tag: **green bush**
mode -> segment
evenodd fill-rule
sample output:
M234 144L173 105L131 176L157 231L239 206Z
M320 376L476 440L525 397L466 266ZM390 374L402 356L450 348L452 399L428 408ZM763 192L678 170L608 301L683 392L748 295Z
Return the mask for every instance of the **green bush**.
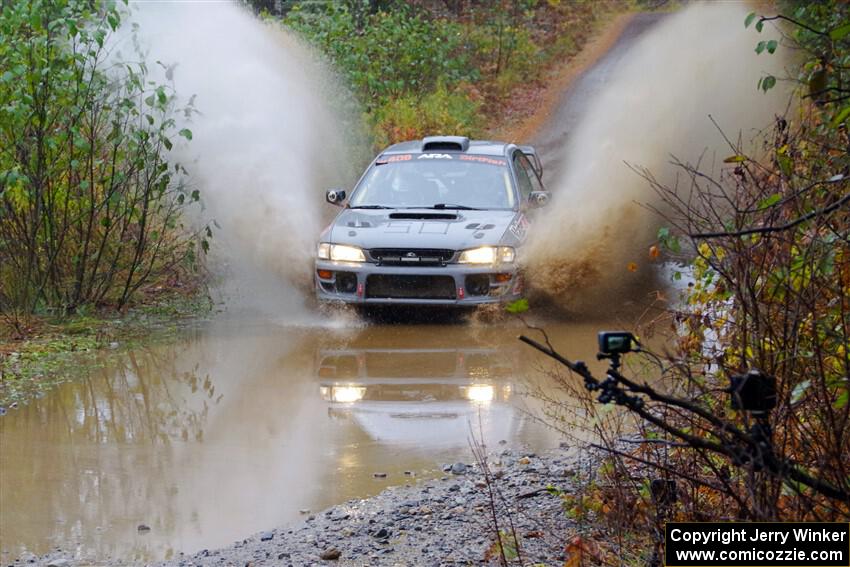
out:
M520 83L532 81L538 78L541 67L539 62L544 51L535 43L529 29L509 25L491 24L489 25L469 25L465 31L473 54L473 58L487 80L493 95L500 98L508 95L511 89Z
M0 13L0 245L0 307L4 313L28 313L42 309L69 313L89 304L125 305L140 287L185 261L193 252L194 238L180 227L183 207L198 199L198 192L186 190L180 181L185 171L168 156L178 138L191 139L191 131L179 128L173 118L173 90L168 86L150 82L145 64L108 61L111 34L119 27L122 14L113 2L105 0L24 0L5 4Z
M449 86L477 78L478 72L469 62L461 42L461 26L444 19L428 19L406 8L375 12L360 17L344 3L298 4L285 18L284 23L326 53L347 78L369 108L395 97L428 91L441 82Z
M400 140L418 139L428 135L437 135L441 134L475 136L480 129L479 103L471 99L467 93L459 89L450 92L441 82L434 91L422 97L414 95L405 95L392 99L375 111L373 116L376 142L381 147Z
M337 67L362 104L378 145L439 132L461 134L481 131L487 118L491 121L510 105L509 98L517 87L538 81L543 68L573 52L586 38L588 26L617 1L591 2L583 0L494 0L490 2L456 3L454 7L430 3L411 4L397 0L348 0L336 2L297 2L282 20L284 24L298 33L325 55ZM247 0L260 10L264 4L261 0Z

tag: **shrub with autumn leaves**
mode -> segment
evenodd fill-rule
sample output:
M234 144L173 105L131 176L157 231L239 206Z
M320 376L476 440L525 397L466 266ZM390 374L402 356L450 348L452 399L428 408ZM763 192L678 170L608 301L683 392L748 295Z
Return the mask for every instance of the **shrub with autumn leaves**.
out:
M754 86L766 91L782 80L798 82L794 103L752 146L730 141L724 169L718 175L696 164L678 163L686 183L671 188L656 180L650 171L642 172L664 203L665 225L649 254L680 266L675 277L691 281L680 303L640 331L646 336L664 326L674 338L662 353L629 354L626 369L614 373L622 405L602 405L584 385L594 378L584 366L562 361L573 372L555 377L570 396L569 401L548 399L551 421L563 431L581 422L596 434L604 465L583 477L583 489L563 496L565 511L577 520L577 533L570 535L566 564L660 564L663 550L663 524L665 520L850 521L850 182L850 87L850 6L836 2L782 6L778 15L751 14L744 23L759 32L767 25L779 25L784 37L782 43L754 41L756 51L768 56L778 49L794 49L798 56L797 76L754 78ZM731 408L730 379L755 369L776 379L777 404L767 417Z

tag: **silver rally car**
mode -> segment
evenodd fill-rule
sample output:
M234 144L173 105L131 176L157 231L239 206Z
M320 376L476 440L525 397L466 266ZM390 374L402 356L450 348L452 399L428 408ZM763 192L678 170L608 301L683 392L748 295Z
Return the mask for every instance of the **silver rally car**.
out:
M533 148L500 142L474 141L458 136L436 136L392 145L376 157L349 196L344 190L327 191L326 201L344 208L320 236L315 267L315 284L318 300L368 305L379 304L449 305L466 306L515 300L523 294L523 281L517 265L529 227L528 210L548 203L549 196L541 182L542 166Z

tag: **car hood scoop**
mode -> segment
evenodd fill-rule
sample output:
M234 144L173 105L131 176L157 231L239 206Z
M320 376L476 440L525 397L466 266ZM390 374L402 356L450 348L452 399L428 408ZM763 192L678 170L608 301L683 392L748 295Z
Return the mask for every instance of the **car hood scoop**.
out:
M367 249L381 248L410 249L434 249L459 250L484 245L492 245L501 242L512 223L521 214L511 210L396 210L344 209L331 226L327 237L331 242L348 244Z
M391 213L387 216L391 219L406 220L456 220L458 217L456 213L440 213L423 211L421 212L403 212Z

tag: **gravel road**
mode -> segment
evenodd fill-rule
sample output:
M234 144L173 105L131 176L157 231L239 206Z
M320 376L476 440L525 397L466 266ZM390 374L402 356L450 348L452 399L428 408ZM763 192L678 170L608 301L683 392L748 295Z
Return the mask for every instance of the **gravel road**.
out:
M548 489L553 488L566 494L573 490L577 463L574 452L559 448L541 455L499 447L488 459L492 480L488 486L481 468L475 463L443 464L444 476L422 482L410 473L406 485L390 488L372 498L353 500L314 514L304 510L306 519L298 524L255 534L224 549L202 551L156 564L160 567L221 566L303 566L308 565L385 566L440 566L498 564L491 493L494 499L499 530L506 534L516 533L524 564L562 564L565 542L571 535L571 524L562 509L561 497ZM120 560L96 561L61 549L46 556L27 555L17 559L12 566L76 567L95 565L110 567L128 564Z

